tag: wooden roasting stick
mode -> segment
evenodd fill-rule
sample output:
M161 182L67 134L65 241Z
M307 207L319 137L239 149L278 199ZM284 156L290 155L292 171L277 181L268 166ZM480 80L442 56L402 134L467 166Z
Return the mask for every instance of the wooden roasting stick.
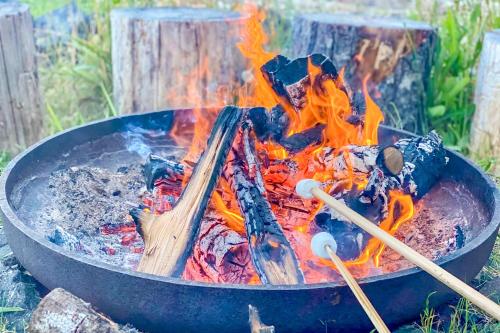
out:
M173 209L159 216L151 216L143 212L139 217L140 230L145 243L144 253L138 267L138 271L165 276L181 276L187 260L190 254L199 229L200 223L211 195L226 159L229 150L232 144L245 109L229 106L222 109L216 120L205 150L196 166L188 183L176 205Z
M303 193L307 190L313 196L322 201L346 218L373 236L377 238L398 253L414 264L422 269L481 309L495 319L500 321L500 306L465 283L433 262L417 252L364 217L341 202L320 189L318 182L311 180L302 180L296 187L302 186L302 190L296 192Z

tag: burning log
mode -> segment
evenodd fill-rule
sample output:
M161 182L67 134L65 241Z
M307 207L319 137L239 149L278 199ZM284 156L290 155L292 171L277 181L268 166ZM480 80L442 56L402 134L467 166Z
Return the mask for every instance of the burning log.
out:
M220 218L205 215L205 218L201 225L198 239L193 250L193 254L187 264L183 275L186 279L191 280L204 281L218 283L247 284L251 280L255 273L252 266L247 243L245 238L225 225Z
M94 310L90 304L85 302L79 298L61 288L56 288L43 298L38 306L33 313L28 327L27 331L31 333L44 333L48 332L59 333L86 333L101 332L114 333L139 332L134 329L121 327L110 319Z
M295 284L304 282L304 278L296 257L277 220L266 197L266 192L260 171L260 166L255 151L253 139L250 135L250 125L248 121L244 126L241 135L239 135L233 148L233 155L224 171L224 175L229 181L238 201L241 212L245 219L245 223L251 256L256 270L263 284Z
M437 36L435 29L424 23L391 18L366 19L366 17L342 14L305 14L295 17L292 26L292 44L290 53L293 57L319 52L333 59L337 68L345 68L345 79L354 92L361 89L363 80L368 77L375 85L369 88L370 95L375 97L375 101L387 116L390 125L400 125L413 132L422 132L421 126L426 106L426 94Z
M283 96L298 112L306 105L306 90L311 84L311 79L309 73L309 64L319 67L321 71L319 78L319 82L314 82L314 84L321 85L321 81L328 79L332 79L336 82L338 77L338 73L332 61L322 54L315 53L308 56L291 60L281 55L277 56L262 66L261 71L273 88L277 94ZM345 86L341 88L345 91Z
M302 132L287 136L287 133L289 129L289 119L285 111L281 105L277 105L269 112L264 108L254 108L250 110L248 116L252 123L257 138L261 141L271 140L281 145L290 153L297 153L303 150L307 147L321 142L323 138L322 132L325 126L320 124L306 130Z
M235 107L225 107L219 114L211 132L207 147L196 166L188 183L174 209L159 216L152 216L143 211L140 217L140 228L145 244L144 253L138 268L139 271L160 275L179 276L183 272L187 259L190 254L199 229L201 219L204 214L208 201L227 156L243 114L243 110Z
M173 182L182 182L184 174L184 166L180 163L173 161L164 159L158 156L150 154L145 164L144 169L144 174L146 181L146 186L149 191L153 190L155 183L159 180L165 180Z
M136 113L175 107L182 108L218 104L224 100L232 100L232 92L238 85L241 75L246 66L244 59L237 50L236 45L241 28L248 18L235 12L203 8L166 8L126 8L114 9L111 14L113 79L115 103L120 113ZM190 98L196 93L196 99Z
M331 162L334 166L336 180L348 177L349 169L355 174L363 174L368 177L366 186L359 188L355 186L344 188L341 181L335 184L331 193L335 198L340 199L349 207L370 220L379 223L387 216L389 203L389 191L396 190L408 194L417 200L426 194L441 175L447 162L446 154L440 138L434 131L423 137L408 139L402 139L396 142L393 147L398 149L402 155L404 164L400 172L396 175L385 173L377 163L379 154L379 148L374 146L369 147L349 146ZM332 234L337 242L337 255L344 260L352 260L359 257L370 237L367 233L329 208L324 208L315 218L316 225Z

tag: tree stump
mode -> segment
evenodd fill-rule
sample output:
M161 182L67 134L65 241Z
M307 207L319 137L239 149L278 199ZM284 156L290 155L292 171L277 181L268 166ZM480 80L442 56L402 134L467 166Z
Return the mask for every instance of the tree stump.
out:
M385 114L385 123L415 132L421 132L426 108L426 91L433 61L435 45L437 38L436 30L424 23L394 18L369 18L355 15L337 14L305 14L296 17L292 25L292 43L290 50L292 58L314 53L322 53L330 57L338 68L345 67L344 77L354 91L361 91L363 79L368 78L368 92Z
M42 122L44 114L44 109L40 92L36 60L36 53L34 41L33 21L27 5L15 3L0 4L0 150L7 150L16 152L40 139L43 129Z
M500 30L496 30L485 34L478 70L476 85L475 98L476 110L473 119L471 131L471 152L481 158L487 156L500 159L500 113L498 109L500 92ZM494 171L496 175L500 175L500 167L495 163L497 165Z
M176 108L232 104L232 90L236 87L246 63L236 46L240 28L245 19L235 12L201 8L166 8L128 9L114 9L111 15L114 98L118 109L122 113L132 113L171 108Z
M79 298L61 288L57 288L52 291L42 299L40 303L33 313L27 331L31 333L44 333L48 332L57 333L116 333L139 332L132 329L124 329L108 318L94 310L90 304L85 302Z

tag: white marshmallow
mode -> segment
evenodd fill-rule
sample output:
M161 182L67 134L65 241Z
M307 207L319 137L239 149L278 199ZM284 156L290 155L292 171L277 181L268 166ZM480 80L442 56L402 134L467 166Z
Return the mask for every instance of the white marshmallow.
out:
M330 258L325 248L328 244L333 252L337 252L337 246L336 242L334 238L330 233L326 232L320 232L313 236L311 240L311 249L315 255L326 259Z
M309 199L313 198L311 191L314 187L320 187L321 183L317 181L310 179L303 179L298 182L295 189L297 194L303 198L305 199Z

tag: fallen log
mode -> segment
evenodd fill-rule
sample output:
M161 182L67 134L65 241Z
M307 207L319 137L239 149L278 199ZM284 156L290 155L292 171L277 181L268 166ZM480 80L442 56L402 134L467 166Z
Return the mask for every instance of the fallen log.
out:
M138 267L139 271L158 275L175 276L181 276L199 230L200 223L214 187L219 176L240 123L244 110L239 108L227 106L219 114L210 135L207 146L193 172L191 177L180 198L173 209L158 216L153 216L144 211L140 212L139 223L140 231L145 243L144 253Z
M97 333L128 333L135 332L140 333L137 330L128 328L124 329L107 317L94 310L90 304L77 297L61 288L56 288L44 297L33 313L27 329L28 333Z
M253 138L250 135L250 124L246 123L236 141L232 151L232 155L225 168L224 175L228 180L235 194L242 214L245 219L245 224L252 261L262 283L275 285L304 283L304 277L294 252L274 214L267 199L260 169L258 158L255 153Z

